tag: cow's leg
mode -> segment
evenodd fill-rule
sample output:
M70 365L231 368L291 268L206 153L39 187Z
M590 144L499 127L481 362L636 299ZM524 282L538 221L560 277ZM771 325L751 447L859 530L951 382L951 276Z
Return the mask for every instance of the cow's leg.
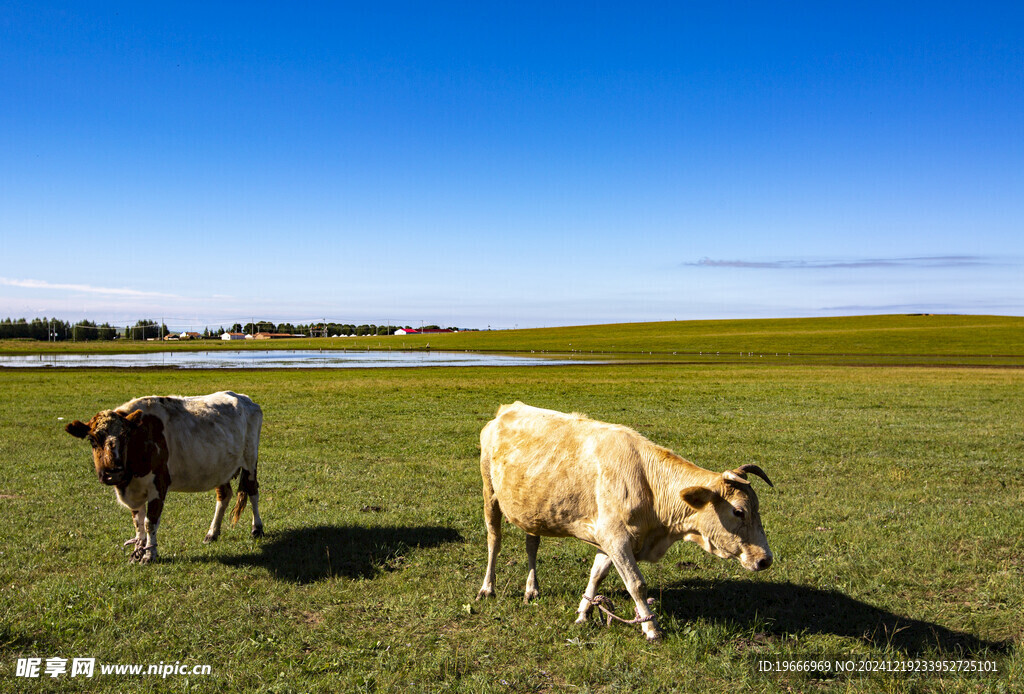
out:
M259 513L258 505L258 484L257 480L259 440L262 423L262 411L258 411L253 424L253 433L246 437L246 443L244 448L243 457L246 464L241 472L240 485L249 497L252 505L253 519L251 534L253 538L258 538L264 535L263 523Z
M219 536L224 515L232 493L230 481L216 488L216 501L215 512L209 530L204 539L204 543L209 543L215 541Z
M251 534L253 538L258 538L264 536L263 524L258 509L258 494L253 494L250 499L253 515L253 524Z
M136 537L130 538L123 543L123 547L132 546L136 547L140 546L144 546L145 536L143 513L143 507L131 510L133 523L136 530Z
M575 623L585 623L593 606L592 599L597 595L597 591L601 583L607 575L613 565L611 558L603 552L598 552L596 556L591 570L590 579L583 598L578 609L578 617Z
M494 586L496 561L501 545L501 533L502 513L498 501L493 494L493 489L490 484L490 480L485 478L484 489L484 509L485 523L488 535L488 556L486 572L482 586L476 599L495 596Z
M240 475L238 498L232 516L232 524L237 523L247 500L251 501L253 516L253 521L251 535L255 538L262 537L264 533L262 520L259 514L258 505L258 483L255 469L251 472L243 468Z
M146 538L146 542L145 546L138 546L132 555L131 560L143 563L149 563L157 558L157 529L163 506L163 498L159 497L150 501L147 506L147 510L145 520Z
M642 623L642 630L648 640L655 640L660 638L662 634L658 628L656 618L647 603L647 587L628 542L620 539L611 543L602 543L602 547L611 559L631 596L634 600L637 614L640 618L649 620Z
M536 575L536 557L540 541L540 537L536 535L526 534L526 548L528 563L528 574L524 596L524 603L528 603L533 599L539 597L540 593Z

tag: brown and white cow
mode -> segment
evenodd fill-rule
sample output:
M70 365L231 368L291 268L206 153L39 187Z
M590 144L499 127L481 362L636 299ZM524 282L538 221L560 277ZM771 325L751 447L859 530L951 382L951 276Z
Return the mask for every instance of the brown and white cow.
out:
M746 476L749 472L773 484L756 464L720 473L706 471L626 427L595 421L579 414L566 414L518 403L503 406L480 433L485 523L488 531L488 561L485 577L477 598L494 597L495 565L501 542L502 516L525 531L528 569L524 603L540 595L536 574L536 555L541 536L578 538L598 548L589 583L579 606L577 623L586 622L600 583L614 565L636 605L637 615L647 639L657 639L661 634L646 601L646 586L636 560L658 561L676 540L691 540L721 558L737 558L748 571L768 569L773 560L759 516L758 499Z
M168 491L202 492L216 489L216 504L214 517L204 542L217 539L231 492L231 479L240 475L239 491L232 519L233 524L237 522L248 498L251 502L253 515L252 537L262 537L263 527L258 508L257 458L263 410L247 396L227 391L198 397L150 396L134 399L114 409L98 412L87 424L76 420L65 427L66 431L77 438L87 438L91 443L96 473L102 483L115 487L118 501L132 512L136 535L123 544L135 547L130 560L145 563L157 558L157 528Z

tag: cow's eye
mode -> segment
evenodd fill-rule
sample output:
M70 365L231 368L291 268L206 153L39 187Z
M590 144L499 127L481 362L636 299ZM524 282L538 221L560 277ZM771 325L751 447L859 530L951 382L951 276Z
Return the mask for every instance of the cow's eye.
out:
M734 508L733 513L737 518L742 519L744 518L745 514L743 510L741 509Z

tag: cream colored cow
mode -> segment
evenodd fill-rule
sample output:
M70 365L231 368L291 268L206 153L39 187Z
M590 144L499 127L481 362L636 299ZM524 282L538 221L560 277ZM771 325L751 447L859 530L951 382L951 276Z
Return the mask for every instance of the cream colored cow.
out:
M578 609L578 622L586 622L600 583L614 565L636 605L637 616L648 640L662 635L646 601L646 586L636 560L658 561L676 540L693 541L717 557L738 559L747 570L758 571L768 568L773 560L759 516L758 499L745 475L750 472L773 484L757 465L747 465L721 473L706 471L626 427L594 421L580 414L566 414L517 403L503 406L480 433L485 523L488 531L488 559L485 577L477 599L494 596L495 566L501 542L502 515L526 532L528 571L524 603L540 595L536 574L536 554L541 536L578 538L598 548L589 583Z

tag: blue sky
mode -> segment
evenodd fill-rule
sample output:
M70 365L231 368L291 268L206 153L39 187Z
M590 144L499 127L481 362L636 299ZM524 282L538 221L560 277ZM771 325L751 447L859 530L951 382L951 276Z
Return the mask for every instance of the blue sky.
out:
M297 3L201 4L0 2L0 316L126 321L161 316L173 327L265 320L299 322L318 320L514 327L638 321L922 312L1024 314L1024 9L1015 3L742 4L714 3Z

